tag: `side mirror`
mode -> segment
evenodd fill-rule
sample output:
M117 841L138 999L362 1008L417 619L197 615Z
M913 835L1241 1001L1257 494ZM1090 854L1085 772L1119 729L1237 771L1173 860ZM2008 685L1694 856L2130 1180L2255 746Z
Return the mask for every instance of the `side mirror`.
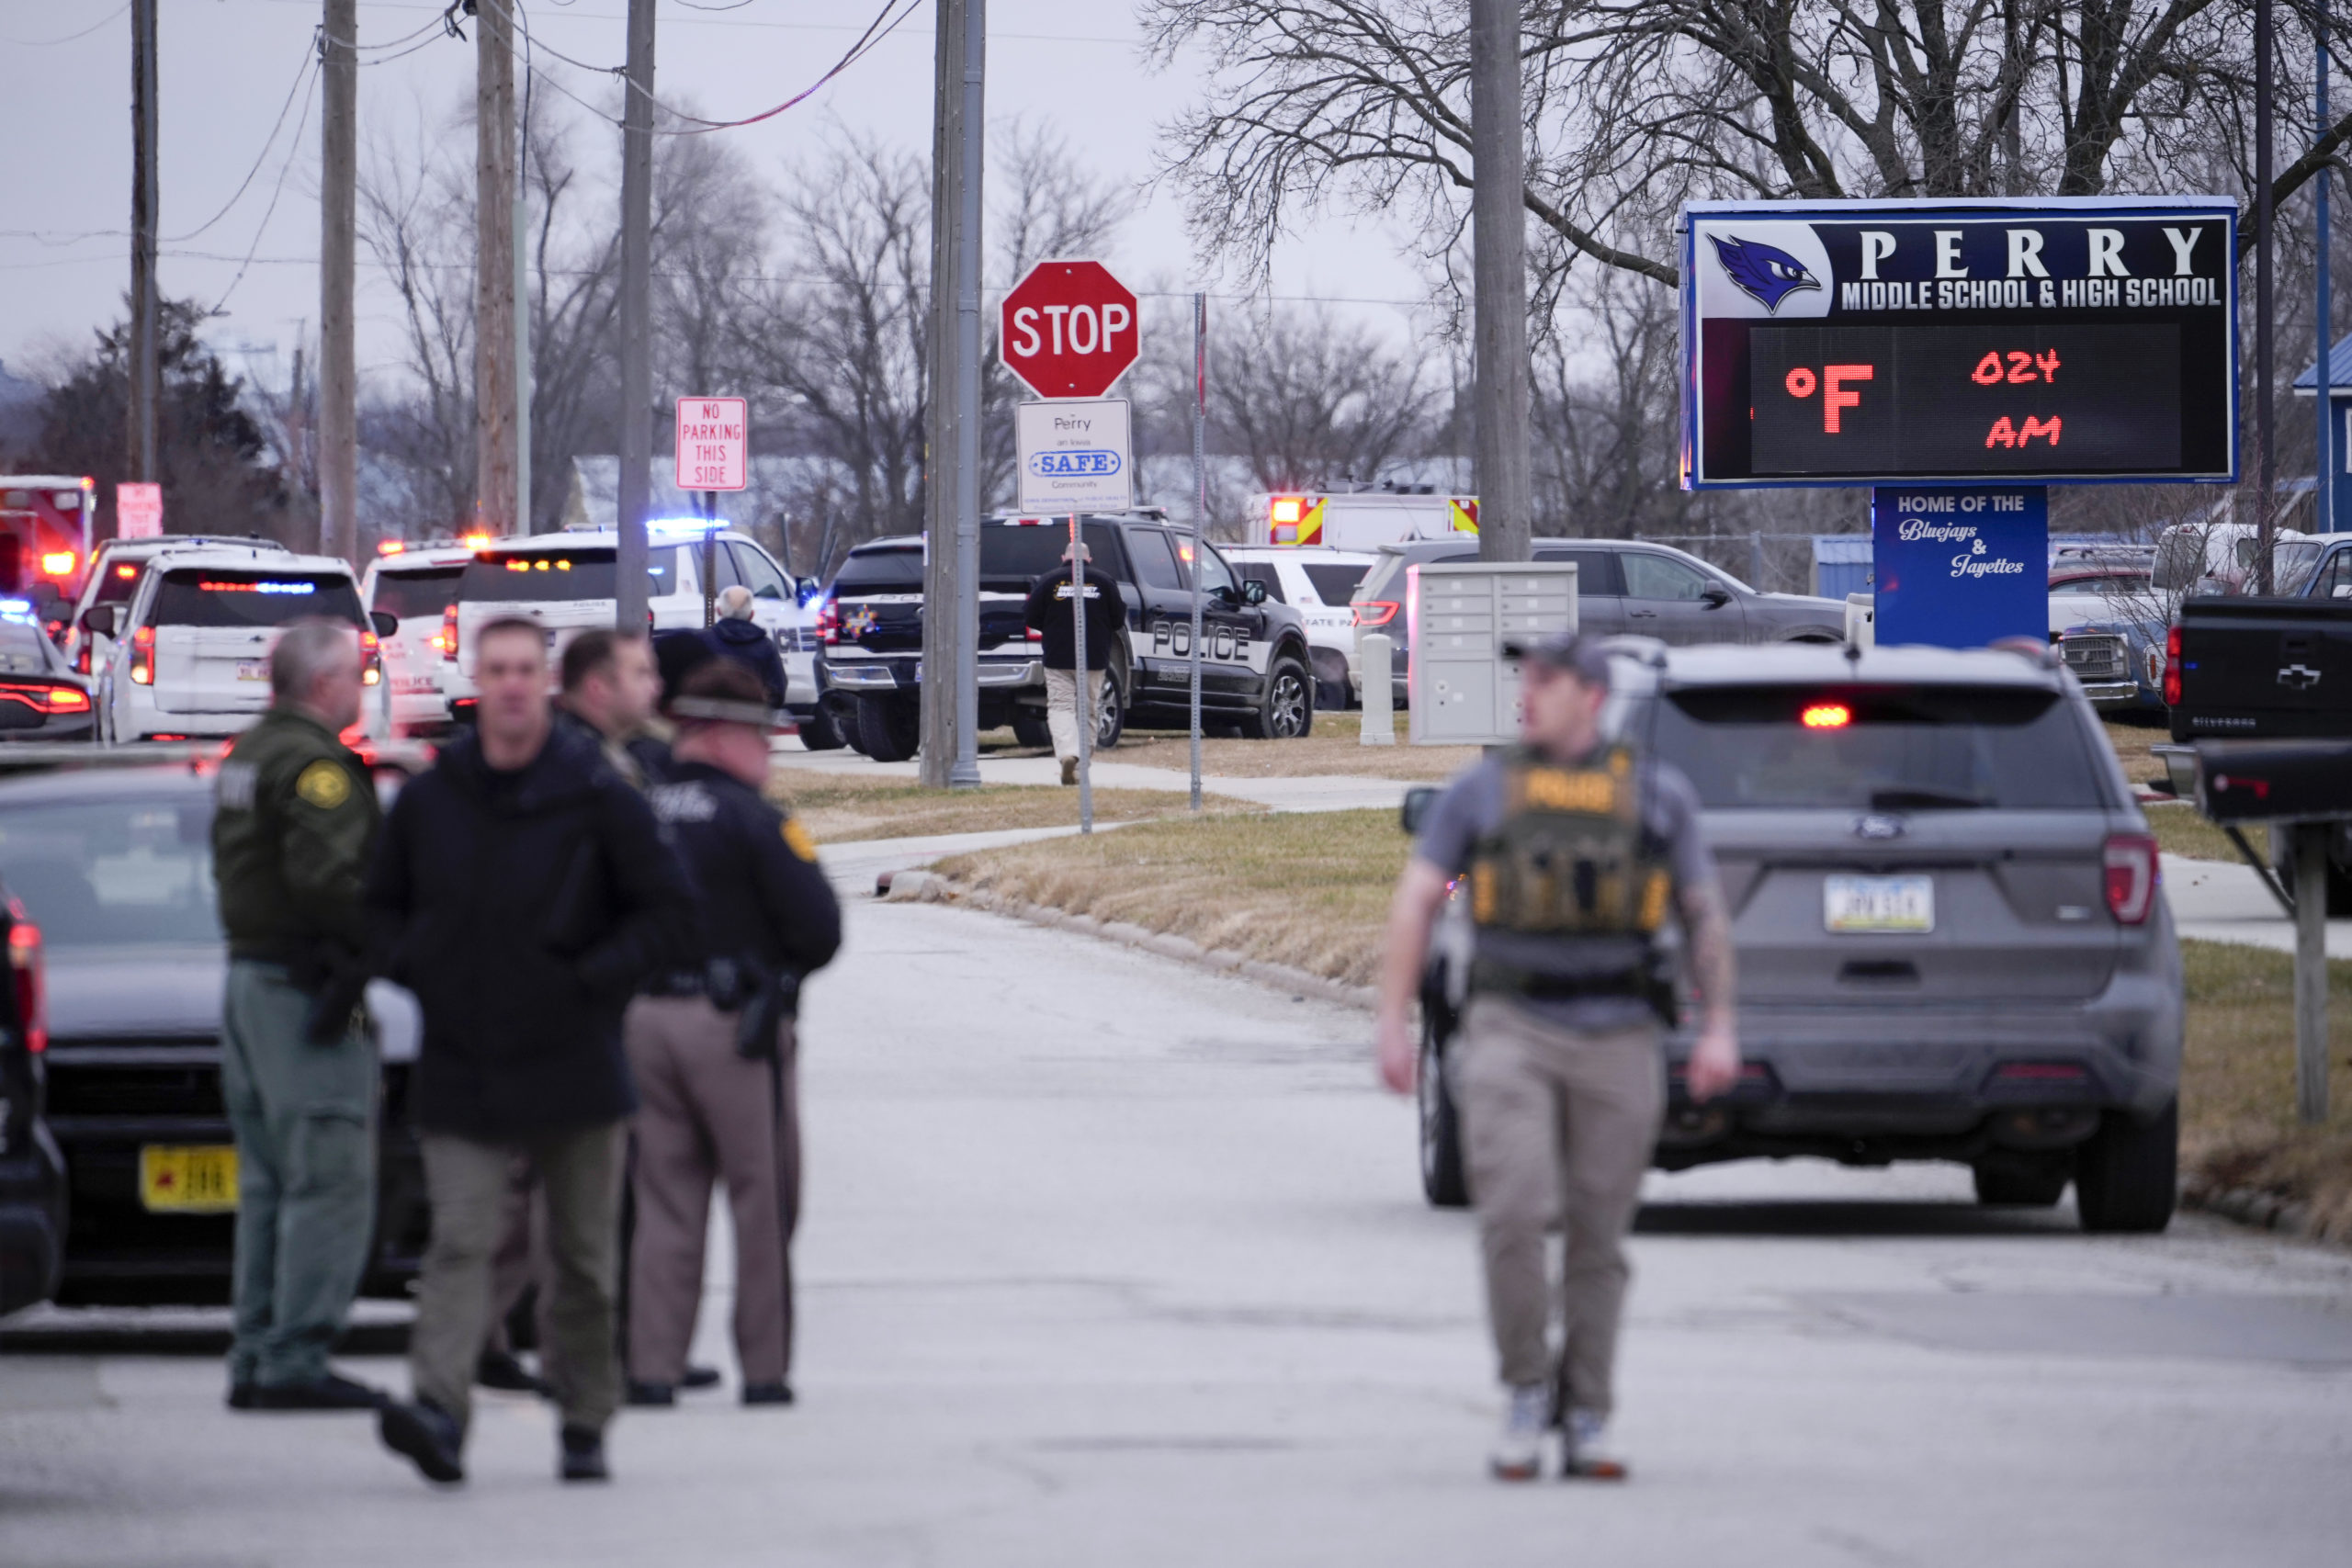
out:
M1268 596L1265 582L1257 579L1248 579L1241 585L1242 603L1251 605L1260 605L1265 603Z
M371 627L379 638L387 638L396 635L399 628L399 618L390 611L376 610L369 612L368 618Z
M1419 785L1408 789L1399 807L1399 820L1402 830L1408 836L1417 836L1422 822L1441 792L1436 786Z
M1232 584L1221 583L1207 591L1205 597L1227 607L1235 606L1242 602Z
M79 617L79 624L84 630L96 636L113 637L117 633L119 623L119 606L114 604L93 605Z
M1720 608L1728 604L1733 596L1730 591L1720 584L1712 583L1706 586L1700 597L1710 608Z

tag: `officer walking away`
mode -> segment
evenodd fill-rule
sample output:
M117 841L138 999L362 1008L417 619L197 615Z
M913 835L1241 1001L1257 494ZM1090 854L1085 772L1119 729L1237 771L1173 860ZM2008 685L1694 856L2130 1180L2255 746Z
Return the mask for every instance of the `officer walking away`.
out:
M709 1202L715 1180L726 1184L736 1247L733 1331L746 1405L789 1404L793 1310L789 1250L799 1212L800 1163L795 1011L801 980L833 958L841 939L840 907L803 828L761 795L769 769L768 737L782 722L750 671L721 660L691 675L670 710L681 728L671 778L650 794L655 814L671 830L701 900L701 944L686 967L657 978L628 1010L625 1038L641 1097L632 1189L637 1221L630 1264L628 1347L631 1404L668 1406L681 1380L701 1297Z
M603 1433L620 1396L614 1300L623 1121L636 1107L620 1037L621 1017L636 987L663 961L673 931L692 916L688 886L643 797L613 772L592 739L552 719L544 636L534 621L503 617L477 634L478 723L401 794L388 819L367 893L393 976L418 996L424 1031L412 1081L412 1118L420 1134L432 1219L411 1343L412 1403L388 1404L379 1424L383 1441L435 1482L460 1482L472 1376L491 1326L492 1267L515 1156L527 1156L541 1181L551 1263L548 1369L561 1416L559 1474L566 1481L607 1479Z
M222 1088L239 1160L228 1405L240 1410L374 1409L379 1393L331 1371L327 1360L363 1274L373 1230L378 1051L359 1010L367 933L360 896L381 818L367 768L336 737L359 718L364 686L357 635L346 623L306 619L288 628L270 654L271 708L237 739L218 773L212 835L220 919L231 947L222 1029Z
M1064 786L1078 783L1077 651L1073 592L1076 571L1082 568L1087 604L1085 661L1090 679L1090 713L1099 722L1113 639L1125 621L1125 606L1114 580L1090 566L1091 550L1082 543L1074 543L1062 552L1064 565L1040 578L1027 597L1025 626L1041 633L1041 652L1046 685L1048 725Z
M623 778L640 790L660 775L669 758L666 733L655 713L662 686L649 637L594 627L577 635L566 647L560 663L560 722L578 724L598 743L607 761Z
M1629 1269L1622 1246L1661 1123L1665 1094L1661 1025L1673 1021L1673 991L1660 971L1656 938L1670 912L1679 914L1703 1018L1687 1071L1690 1094L1702 1101L1733 1086L1741 1069L1734 1020L1735 962L1725 909L1691 785L1678 769L1603 739L1600 721L1611 672L1598 642L1565 634L1524 650L1521 744L1466 769L1433 804L1392 904L1377 1025L1383 1079L1400 1094L1413 1089L1417 1053L1409 1022L1431 928L1455 877L1466 874L1475 936L1470 999L1448 1062L1478 1218L1490 1325L1509 1401L1490 1464L1497 1478L1523 1482L1540 1474L1548 1433L1560 1428L1565 1474L1622 1480L1628 1465L1609 1434L1616 1341ZM1546 1229L1556 1212L1565 1234L1558 1357L1547 1347Z
M780 709L785 704L786 675L775 636L753 618L757 603L750 588L735 583L720 590L716 600L717 620L707 633L716 653L742 663L760 682L768 706Z

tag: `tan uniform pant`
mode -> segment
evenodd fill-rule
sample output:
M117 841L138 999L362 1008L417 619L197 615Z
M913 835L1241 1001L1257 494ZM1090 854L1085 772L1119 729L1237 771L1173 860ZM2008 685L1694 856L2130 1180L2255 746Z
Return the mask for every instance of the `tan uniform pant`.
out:
M1623 1303L1630 1271L1623 1245L1660 1127L1666 1096L1659 1029L1653 1022L1610 1032L1572 1031L1552 1024L1509 1000L1480 995L1468 1006L1449 1066L1463 1133L1468 1178L1478 1217L1490 1321L1502 1382L1517 1387L1553 1382L1565 1405L1607 1415L1613 1404L1612 1371ZM1547 1348L1546 1232L1556 1213L1566 1238L1559 1300L1563 1337L1556 1365Z
M636 1220L630 1264L628 1362L633 1380L674 1385L683 1377L702 1294L709 1204L715 1182L725 1181L737 1257L733 1337L746 1384L786 1382L790 1371L793 1319L789 1247L798 1217L800 1168L795 1030L786 1022L774 1061L745 1059L736 1050L737 1015L719 1012L702 998L643 998L630 1004L624 1034L642 1105L635 1122L637 1148L632 1181Z
M1079 687L1076 671L1048 669L1045 671L1048 727L1057 759L1078 757L1080 731L1076 707ZM1090 716L1100 726L1102 704L1106 699L1106 673L1100 670L1090 670L1091 684Z

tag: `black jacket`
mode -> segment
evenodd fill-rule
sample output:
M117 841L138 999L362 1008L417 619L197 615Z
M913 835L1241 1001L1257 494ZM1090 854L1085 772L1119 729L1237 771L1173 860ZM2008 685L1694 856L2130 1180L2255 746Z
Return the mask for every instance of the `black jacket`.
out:
M1026 604L1025 625L1042 633L1042 661L1047 669L1072 670L1076 669L1074 615L1069 590L1072 580L1069 565L1064 564L1037 581ZM1091 592L1086 604L1087 669L1099 671L1108 668L1113 637L1125 624L1125 609L1115 580L1089 565L1084 576Z
M804 976L831 962L841 943L841 910L832 887L816 861L814 843L786 814L723 771L701 762L677 762L648 797L687 868L698 899L698 962L711 958L751 960L763 971Z
M412 1083L411 1117L418 1128L497 1143L608 1123L628 1115L637 1105L621 1043L621 1016L639 980L671 960L693 915L689 883L643 797L607 767L596 745L570 726L558 725L536 760L505 775L488 768L471 732L450 743L435 766L402 789L385 824L368 893L384 971L419 997L424 1039Z
M716 653L733 659L748 667L762 682L771 707L781 707L785 702L786 673L773 634L754 621L739 618L721 618L705 633Z

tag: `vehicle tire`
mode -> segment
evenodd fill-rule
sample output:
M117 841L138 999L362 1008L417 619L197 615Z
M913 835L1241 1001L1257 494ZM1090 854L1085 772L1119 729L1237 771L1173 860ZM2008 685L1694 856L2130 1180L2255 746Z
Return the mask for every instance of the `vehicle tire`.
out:
M1022 747L1035 749L1049 749L1052 744L1050 726L1044 711L1023 707L1017 708L1010 723L1016 741Z
M845 738L831 715L820 705L808 719L799 724L798 732L803 747L811 751L821 751L841 749L845 743Z
M1349 677L1344 658L1334 650L1317 648L1311 656L1315 680L1317 710L1326 712L1345 712L1351 706Z
M1314 709L1314 684L1305 667L1294 657L1286 655L1277 659L1269 670L1264 694L1257 710L1242 719L1242 734L1250 739L1303 739L1312 732Z
M2065 1162L1995 1156L1976 1161L1973 1168L1976 1198L1980 1205L2046 1208L2057 1204L2072 1175Z
M856 718L859 750L873 761L896 763L914 757L920 744L920 716L916 705L893 696L867 694L857 697Z
M2143 1121L2125 1111L2106 1111L2098 1130L2077 1150L2075 1181L2078 1212L2083 1231L2095 1234L2154 1234L2166 1228L2177 1200L2177 1102L2175 1099L2154 1119Z
M1431 1207L1454 1210L1469 1206L1470 1197L1464 1162L1459 1119L1443 1067L1445 1038L1453 1032L1451 1017L1445 1018L1441 1030L1440 1010L1424 1003L1417 1079L1420 1173L1425 1198Z
M1123 738L1125 721L1125 682L1120 667L1114 662L1109 673L1106 692L1095 716L1096 721L1092 750L1100 751L1115 748Z

